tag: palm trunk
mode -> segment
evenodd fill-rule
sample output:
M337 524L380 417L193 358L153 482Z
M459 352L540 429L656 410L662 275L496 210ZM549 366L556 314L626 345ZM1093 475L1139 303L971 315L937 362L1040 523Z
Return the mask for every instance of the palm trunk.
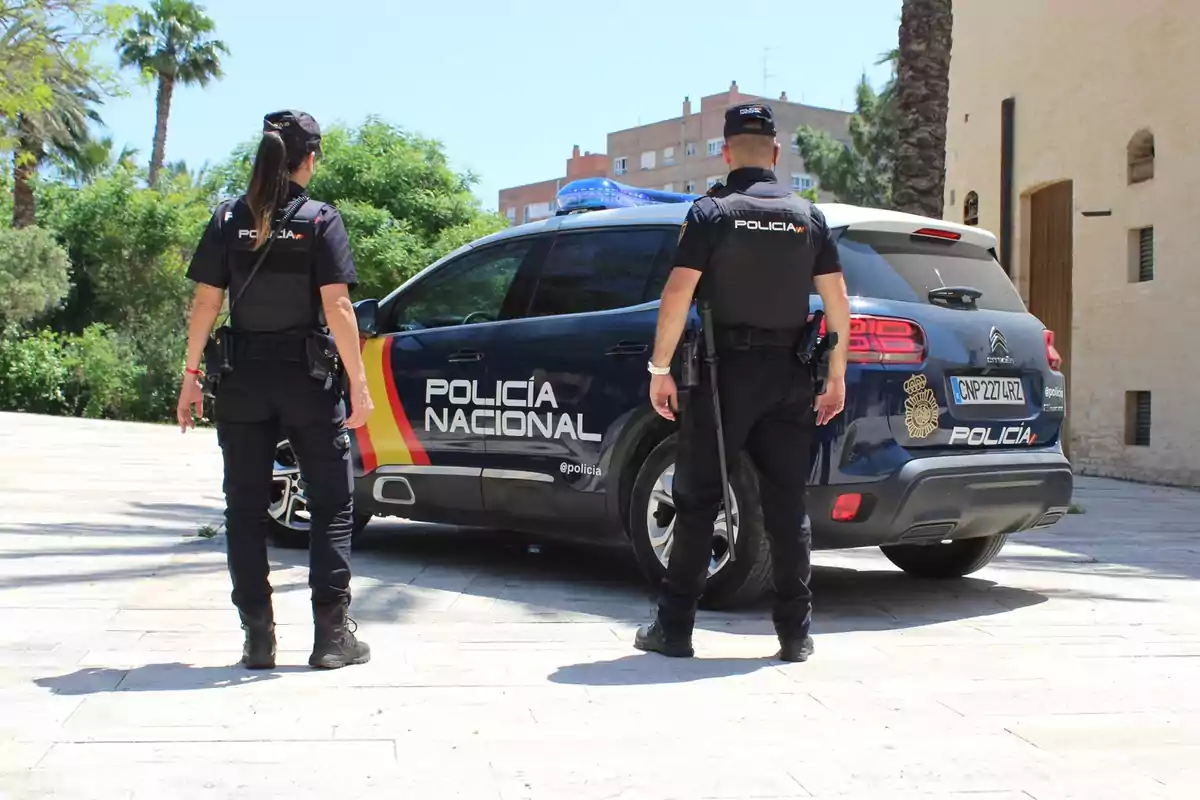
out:
M43 148L31 126L25 118L21 117L18 122L18 142L14 151L13 168L13 206L12 227L23 228L36 224L36 200L33 189L33 181L44 154Z
M952 38L952 0L904 0L899 35L899 54L896 85L896 100L898 139L893 182L893 204L898 210L938 218L942 218L945 183L946 130L949 96L949 73Z
M174 84L174 77L160 73L158 81L156 123L151 162L149 170L149 182L151 186L156 185L158 175L162 168L165 157L165 145L167 133L167 127Z

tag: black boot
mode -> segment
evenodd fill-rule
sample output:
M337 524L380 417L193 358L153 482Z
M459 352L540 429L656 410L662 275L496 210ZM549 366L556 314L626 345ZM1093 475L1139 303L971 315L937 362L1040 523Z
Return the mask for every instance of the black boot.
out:
M654 622L638 629L635 637L634 646L640 650L660 653L665 656L677 658L690 658L695 655L690 636L673 636L668 634L657 619Z
M251 611L239 611L241 625L245 632L242 658L239 663L249 669L271 669L275 668L276 650L275 628L272 609L269 605L265 608Z
M780 650L775 654L775 658L787 662L805 662L814 652L814 643L811 636L805 636L801 639L795 638L780 640Z
M314 605L314 648L309 660L309 665L316 668L335 669L350 665L367 663L370 659L370 647L355 637L356 623L347 616L348 600L331 604Z

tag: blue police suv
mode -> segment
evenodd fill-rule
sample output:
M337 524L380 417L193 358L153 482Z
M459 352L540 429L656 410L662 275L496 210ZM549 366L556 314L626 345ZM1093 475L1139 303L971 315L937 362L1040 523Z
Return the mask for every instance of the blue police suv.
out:
M653 582L661 575L673 547L675 430L649 406L647 362L655 336L657 307L691 197L630 188L604 178L564 186L557 215L481 238L439 260L383 299L357 302L363 354L376 410L353 437L358 532L374 515L624 543ZM902 213L825 203L821 208L835 231L852 307L845 412L817 431L811 452L794 454L811 465L808 511L815 549L876 546L903 571L922 577L957 578L986 566L1013 532L1050 526L1067 512L1073 489L1072 470L1059 442L1065 415L1065 387L1052 332L1028 311L995 257L995 237L982 229ZM744 460L731 471L731 520L723 512L714 525L706 606L725 608L756 600L770 584L770 557L752 464ZM305 486L286 440L277 449L271 523L277 542L306 540Z

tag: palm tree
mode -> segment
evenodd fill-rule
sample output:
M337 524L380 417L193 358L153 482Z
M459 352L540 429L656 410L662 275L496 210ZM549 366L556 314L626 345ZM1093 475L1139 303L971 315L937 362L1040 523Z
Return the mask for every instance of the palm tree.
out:
M952 38L952 0L903 0L899 37L895 99L898 140L893 181L892 201L898 210L939 218L942 216L945 172L946 127L949 101L949 72Z
M76 185L89 183L99 176L119 168L127 168L132 169L136 167L135 160L138 150L127 145L118 151L113 138L109 135L98 139L90 138L81 144L76 155L69 159L56 159L55 166L63 179Z
M13 162L13 228L21 228L34 224L36 219L36 202L32 182L41 165L53 155L59 162L78 163L83 157L84 150L90 140L89 121L100 123L101 119L94 107L102 101L90 78L82 72L64 70L48 76L45 84L50 91L50 99L44 108L17 115L15 122L15 144Z
M221 40L206 38L215 28L213 20L206 16L202 7L189 0L152 0L150 12L139 11L134 26L125 31L118 45L121 66L135 66L157 78L157 104L156 123L148 181L153 187L164 162L167 127L172 97L176 84L207 86L210 80L223 77L220 64L220 54L230 52Z

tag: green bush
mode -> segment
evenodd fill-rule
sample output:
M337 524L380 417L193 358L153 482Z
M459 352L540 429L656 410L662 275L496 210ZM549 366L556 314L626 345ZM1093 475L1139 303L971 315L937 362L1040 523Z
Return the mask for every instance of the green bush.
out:
M91 418L124 419L136 418L141 405L140 383L146 371L131 340L102 324L94 324L87 327L80 336L69 338L64 347L69 376L65 391L75 414Z
M71 414L71 405L64 389L69 376L68 357L58 336L51 331L45 330L24 334L16 325L6 325L0 331L0 410L48 414Z
M67 252L57 243L51 233L35 226L21 229L0 229L0 319L10 323L27 323L54 308L69 292L70 263Z

